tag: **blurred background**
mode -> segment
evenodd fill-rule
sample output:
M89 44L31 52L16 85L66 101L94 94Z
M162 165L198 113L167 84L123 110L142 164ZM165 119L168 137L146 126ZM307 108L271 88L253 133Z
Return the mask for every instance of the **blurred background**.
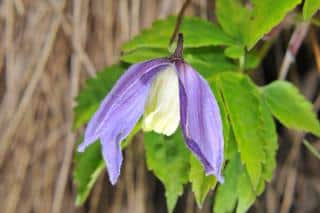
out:
M121 53L121 45L143 29L150 26L155 19L178 13L184 0L17 0L0 0L0 145L0 213L90 212L131 212L135 213L158 212L166 212L164 190L160 182L146 169L144 157L143 143L139 143L141 135L136 136L133 143L125 152L125 161L119 183L113 187L108 182L106 173L100 177L85 205L81 207L75 207L75 187L72 181L72 159L76 142L80 134L72 131L74 99L82 88L86 79L105 67L118 61ZM267 189L250 210L250 212L320 212L320 163L302 144L303 134L287 130L278 125L280 149L278 153L278 166L272 182L268 184ZM288 79L298 86L304 95L314 103L315 109L319 113L320 103L319 93L320 83L320 69L319 30L313 25L308 28L295 62L289 69ZM295 28L293 19L289 15L268 48L263 61L252 77L261 85L276 79L278 75L290 37ZM197 208L190 186L186 186L185 193L179 200L175 212L212 212L211 201L213 197L211 193L201 210ZM185 15L196 15L214 22L214 0L192 0ZM316 147L320 149L320 140L307 135Z

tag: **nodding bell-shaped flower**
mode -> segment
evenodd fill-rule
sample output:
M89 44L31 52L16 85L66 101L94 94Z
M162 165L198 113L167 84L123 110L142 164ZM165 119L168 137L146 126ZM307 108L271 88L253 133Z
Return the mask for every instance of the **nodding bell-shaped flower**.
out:
M110 181L113 185L116 183L120 174L120 170L122 162L122 154L120 145L121 141L127 137L138 121L142 116L142 129L145 131L152 131L169 136L175 132L180 124L186 145L201 162L207 175L215 175L220 183L224 181L221 173L223 162L224 145L223 138L222 125L219 108L215 98L206 80L195 71L191 66L184 62L182 57L183 45L183 36L179 33L178 43L175 52L171 57L156 59L139 63L133 65L125 72L102 102L99 108L90 121L86 129L83 143L78 147L78 151L83 152L87 147L98 139L101 141L103 157L106 163Z

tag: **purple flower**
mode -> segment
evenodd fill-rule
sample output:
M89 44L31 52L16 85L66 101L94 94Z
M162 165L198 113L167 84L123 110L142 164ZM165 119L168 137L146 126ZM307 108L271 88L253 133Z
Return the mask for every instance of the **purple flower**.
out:
M122 162L122 154L120 144L122 140L126 138L142 116L142 129L145 131L154 131L161 134L172 135L176 130L180 123L187 147L191 150L196 157L201 161L207 175L215 175L220 182L224 182L221 173L223 161L223 138L222 125L219 108L212 92L208 84L191 66L184 62L182 57L183 43L183 39L182 34L179 34L178 44L175 53L169 58L156 59L132 65L121 77L117 82L114 87L102 102L99 108L90 121L86 129L83 143L78 147L78 151L83 152L87 146L100 139L102 147L102 154L107 166L110 182L114 185L118 179Z

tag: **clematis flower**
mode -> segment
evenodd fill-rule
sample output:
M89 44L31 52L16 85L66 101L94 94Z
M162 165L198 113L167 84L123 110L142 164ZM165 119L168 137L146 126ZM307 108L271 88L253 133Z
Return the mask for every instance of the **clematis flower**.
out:
M175 132L180 124L186 145L201 162L207 175L215 175L220 182L224 182L221 173L223 161L224 144L223 140L222 125L219 108L212 92L206 80L195 71L191 66L184 62L182 57L183 45L183 37L180 33L175 53L171 57L156 59L139 63L133 65L125 72L102 102L99 108L90 121L86 129L83 143L78 147L78 151L83 152L87 147L98 139L100 139L103 157L106 163L110 181L114 185L117 181L119 176L122 162L121 141L127 137L140 118L142 118L142 129L145 131L152 131L169 136Z

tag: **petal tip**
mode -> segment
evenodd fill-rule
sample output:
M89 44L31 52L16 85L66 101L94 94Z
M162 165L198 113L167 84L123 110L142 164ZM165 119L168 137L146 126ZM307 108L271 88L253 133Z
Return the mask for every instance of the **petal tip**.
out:
M219 183L222 184L224 183L224 177L220 175L222 174L218 173L218 175L216 172L212 171L206 171L206 176L212 175L216 177Z
M115 186L118 181L120 173L120 170L117 174L114 175L110 175L109 173L109 180L112 186L113 185L114 187L114 184Z
M82 144L80 144L77 149L77 152L84 152L86 148L86 145Z

